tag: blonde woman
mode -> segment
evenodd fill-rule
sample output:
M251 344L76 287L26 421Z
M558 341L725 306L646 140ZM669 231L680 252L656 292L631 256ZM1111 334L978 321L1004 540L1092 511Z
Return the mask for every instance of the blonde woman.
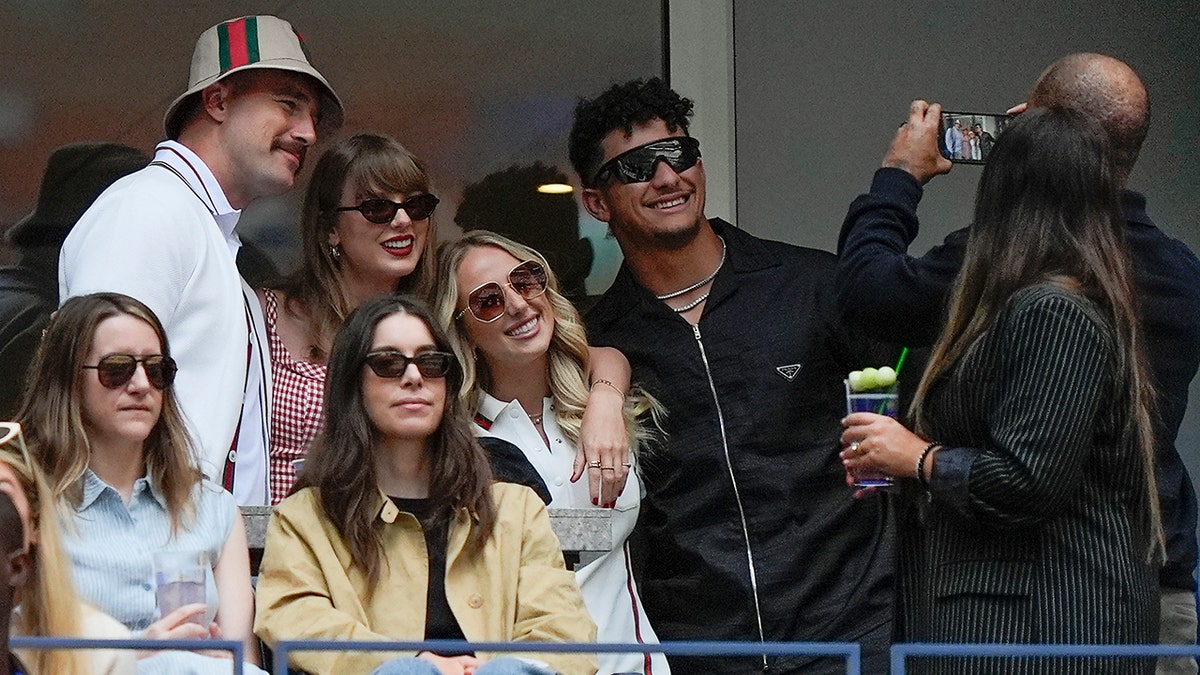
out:
M623 490L601 505L591 502L587 485L569 480L579 458L578 443L581 422L587 405L589 350L581 318L571 303L560 294L556 277L537 251L489 231L473 231L441 248L438 258L438 318L449 329L455 353L467 374L457 394L471 405L478 435L504 439L518 446L543 480L552 497L552 508L613 508L613 549L577 570L577 578L602 642L657 643L655 632L646 619L631 569L627 539L637 521L642 493L633 453L626 453L623 468L629 471ZM601 654L600 673L669 673L663 654ZM639 392L629 395L624 408L628 447L645 433L636 418L650 409L650 401ZM616 467L596 460L588 465L589 474L616 474ZM593 386L609 387L607 382L592 382Z
M14 585L13 603L16 610L12 618L11 629L13 635L30 636L104 638L129 638L129 632L111 617L79 601L71 577L70 563L62 548L54 503L44 476L37 464L30 460L21 436L20 425L13 423L0 423L0 491L12 500L21 521L23 536L18 554L9 559L13 568L22 577ZM134 652L114 650L33 650L20 655L29 675L124 675L135 672Z
M51 497L68 523L63 536L81 595L128 627L148 637L176 639L215 637L244 641L247 661L257 664L257 642L252 635L253 605L245 531L232 495L202 477L172 389L175 368L161 323L143 303L123 294L99 293L67 299L49 324L30 373L30 385L19 415L31 453L47 470ZM161 617L155 593L153 555L160 551L205 552L212 564L206 602L186 605ZM140 664L140 672L227 672L229 663L185 651L153 654L154 662Z

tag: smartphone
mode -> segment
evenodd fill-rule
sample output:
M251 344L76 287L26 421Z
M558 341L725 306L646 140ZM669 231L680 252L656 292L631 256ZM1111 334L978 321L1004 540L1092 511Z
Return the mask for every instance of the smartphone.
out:
M987 113L943 111L941 115L938 140L939 149L943 156L956 163L979 164L985 163L996 140L1013 118L1011 115Z

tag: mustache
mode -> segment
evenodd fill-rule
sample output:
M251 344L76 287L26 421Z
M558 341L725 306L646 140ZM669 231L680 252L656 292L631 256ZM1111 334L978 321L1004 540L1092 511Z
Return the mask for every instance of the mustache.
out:
M281 149L294 154L299 157L301 166L302 166L306 155L308 146L306 142L298 140L289 140L280 138L276 138L271 146L275 149Z

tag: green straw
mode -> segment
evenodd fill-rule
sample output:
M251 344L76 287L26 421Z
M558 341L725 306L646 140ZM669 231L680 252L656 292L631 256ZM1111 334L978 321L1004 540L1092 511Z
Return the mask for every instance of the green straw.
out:
M898 387L900 374L909 352L909 347L903 347L894 369L896 374L896 380L891 389L891 393L895 394ZM880 402L876 412L879 414L884 414L887 406L887 401L885 400Z

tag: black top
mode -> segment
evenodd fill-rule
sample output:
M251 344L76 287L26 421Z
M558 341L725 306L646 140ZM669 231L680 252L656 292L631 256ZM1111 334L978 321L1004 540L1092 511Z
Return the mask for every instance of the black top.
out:
M426 499L412 499L389 496L399 510L412 514L420 522L425 536L428 559L429 578L426 611L425 639L465 640L466 639L447 601L445 591L446 558L449 524L448 519L435 520L431 500ZM459 653L438 653L442 656L453 656Z
M51 314L58 307L58 295L56 269L53 261L43 259L33 253L27 253L19 265L0 269L0 420L14 419L25 387L28 368L33 359L43 331ZM44 255L54 255L53 250Z
M1158 420L1155 429L1156 473L1163 525L1167 540L1167 562L1160 572L1160 584L1165 587L1189 590L1197 588L1192 573L1197 563L1197 503L1195 489L1174 443L1187 407L1189 384L1200 365L1200 262L1187 246L1161 232L1146 214L1146 200L1141 194L1127 190L1122 192L1122 204L1127 223L1126 234L1142 316L1147 358L1157 393ZM851 205L841 231L837 275L838 301L846 320L879 339L915 347L932 343L940 332L949 293L966 249L967 229L952 232L942 245L915 259L905 252L918 233L917 206L924 191L908 172L887 168L876 171L870 193L859 196Z
M882 348L838 321L832 286L836 260L830 253L759 239L718 220L710 222L727 244L727 260L716 277L697 327L692 326L636 281L626 266L587 317L592 344L620 348L632 365L634 379L666 406L664 446L650 449L640 459L647 491L632 544L634 557L645 567L638 584L647 613L660 639L760 640L759 621L766 641L863 641L865 672L884 672L890 627L893 544L889 505L886 499L852 500L839 457L840 420L846 413L843 380L850 370L896 362L897 350ZM690 673L744 673L762 670L762 657L671 659L673 670ZM770 672L845 672L841 660L806 657L771 657Z
M945 444L934 462L929 493L912 488L899 503L898 642L1125 644L1158 641L1157 569L1146 562L1151 541L1144 468L1139 448L1129 441L1126 386L1111 319L1086 297L1051 284L1040 284L1017 291L947 374L931 384L924 408L930 436ZM915 664L924 675L966 675L1001 672L1012 675L1146 674L1154 671L1153 659L983 659L933 659Z

